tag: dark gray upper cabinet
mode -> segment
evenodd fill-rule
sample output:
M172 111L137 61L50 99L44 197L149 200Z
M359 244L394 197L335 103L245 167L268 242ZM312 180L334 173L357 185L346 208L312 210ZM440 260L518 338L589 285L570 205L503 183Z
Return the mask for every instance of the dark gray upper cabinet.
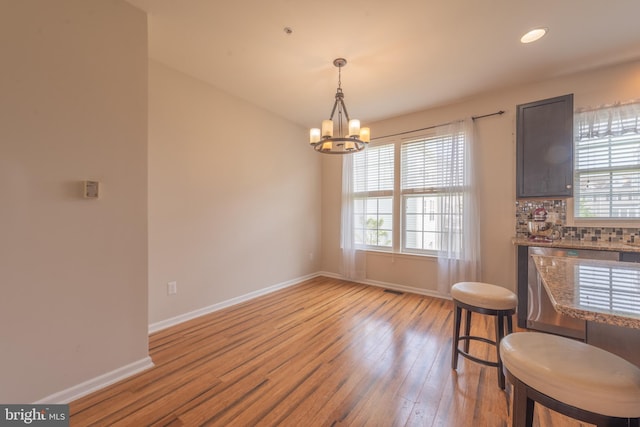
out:
M571 197L573 193L573 93L563 96L517 105L517 182L516 198L545 197Z

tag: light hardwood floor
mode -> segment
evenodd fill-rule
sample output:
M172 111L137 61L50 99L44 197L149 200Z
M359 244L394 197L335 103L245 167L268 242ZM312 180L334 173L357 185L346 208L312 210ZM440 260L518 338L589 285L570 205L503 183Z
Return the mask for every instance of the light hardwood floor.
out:
M451 370L452 305L449 301L406 293L400 295L382 289L324 277L319 277L289 288L213 313L156 333L150 337L150 354L155 364L154 368L71 403L71 426L200 426L509 426L509 393L498 389L495 368L483 367L462 358L457 371ZM543 427L575 427L583 425L542 408L537 410L536 425ZM477 315L473 321L474 331L493 331L492 319ZM484 344L471 343L475 354L486 357L490 349Z

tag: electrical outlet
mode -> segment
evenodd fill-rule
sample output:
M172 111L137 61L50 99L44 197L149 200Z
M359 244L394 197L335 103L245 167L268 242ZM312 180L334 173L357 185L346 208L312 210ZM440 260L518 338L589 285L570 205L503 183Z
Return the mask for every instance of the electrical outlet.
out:
M97 181L90 181L86 180L84 181L83 182L83 190L84 188L83 194L84 198L96 199L99 198L99 182Z
M172 281L167 283L167 294L169 295L173 295L177 294L177 283L176 281Z

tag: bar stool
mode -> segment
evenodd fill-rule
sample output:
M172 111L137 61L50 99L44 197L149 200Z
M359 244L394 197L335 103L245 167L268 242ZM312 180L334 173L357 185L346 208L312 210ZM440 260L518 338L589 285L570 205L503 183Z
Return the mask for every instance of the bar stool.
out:
M512 319L517 303L517 296L512 292L499 286L480 282L460 282L453 285L451 292L454 305L454 333L452 355L452 369L457 369L458 357L460 355L468 359L481 364L497 368L498 378L498 384L501 389L505 389L505 380L499 350L500 341L506 334L510 334L513 330ZM471 316L472 312L496 317L495 321L496 337L495 341L485 337L470 335L471 325ZM487 343L496 346L496 361L481 359L468 353L471 340ZM466 312L464 335L460 336L461 318L463 308ZM464 341L464 349L459 348L459 341ZM507 320L505 329L505 319Z
M566 338L548 334L532 332L521 332L507 335L501 342L501 355L509 381L514 387L513 398L512 427L531 427L533 423L534 403L537 402L552 410L572 418L601 427L629 426L640 427L640 368L612 353L585 343Z

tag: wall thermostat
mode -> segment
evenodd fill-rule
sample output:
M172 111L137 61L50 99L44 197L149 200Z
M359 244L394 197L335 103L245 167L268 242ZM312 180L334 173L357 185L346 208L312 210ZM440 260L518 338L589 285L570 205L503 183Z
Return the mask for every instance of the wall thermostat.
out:
M84 198L89 198L94 199L99 197L99 182L97 181L90 181L87 180L83 181L83 194Z

